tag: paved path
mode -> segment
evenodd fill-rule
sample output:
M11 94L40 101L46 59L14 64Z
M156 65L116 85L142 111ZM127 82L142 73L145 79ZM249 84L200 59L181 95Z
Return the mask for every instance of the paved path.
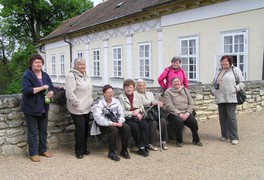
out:
M54 150L53 149L54 157L49 159L42 157L40 163L32 163L27 155L14 155L6 157L0 156L0 180L23 179L46 179L50 180L87 179L142 179L146 180L151 179L167 179L180 180L185 179L192 180L228 180L232 179L245 180L257 180L264 179L264 111L261 112L251 113L238 116L238 120L240 140L238 145L234 146L227 142L220 142L219 137L220 132L218 120L210 120L199 123L201 139L204 145L203 147L196 147L191 144L191 135L189 129L185 130L184 142L184 146L180 148L175 147L175 142L169 142L169 150L152 152L148 158L141 157L131 152L131 160L126 160L122 158L120 162L113 162L106 157L107 151L106 146L102 145L98 147L96 145L91 148L91 155L85 157L84 159L78 160L74 156L72 148L66 147ZM131 149L132 152L137 149Z

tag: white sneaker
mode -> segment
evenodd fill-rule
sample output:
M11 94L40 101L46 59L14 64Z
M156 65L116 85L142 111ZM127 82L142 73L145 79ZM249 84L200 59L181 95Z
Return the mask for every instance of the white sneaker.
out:
M238 140L231 140L231 144L233 145L237 145L238 144Z

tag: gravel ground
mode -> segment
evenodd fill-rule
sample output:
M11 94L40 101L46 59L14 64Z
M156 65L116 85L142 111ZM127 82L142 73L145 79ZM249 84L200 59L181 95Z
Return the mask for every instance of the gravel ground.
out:
M137 149L130 149L131 160L122 159L118 162L113 162L107 158L107 146L103 144L98 146L92 142L91 155L87 156L80 160L75 158L72 147L63 147L52 150L54 157L50 158L41 157L41 162L37 163L31 162L28 155L22 155L0 156L0 180L21 179L54 179L59 180L78 179L142 179L146 180L151 179L184 179L207 180L211 179L218 180L236 179L243 180L257 180L264 179L264 145L263 141L264 137L264 111L238 115L238 121L240 140L238 145L231 145L230 142L224 142L220 141L220 132L218 120L210 120L199 123L199 132L201 140L205 146L198 147L191 144L191 134L189 128L184 131L184 143L182 148L177 148L174 141L168 142L169 150L165 151L161 151L151 152L149 157L145 158L132 153Z

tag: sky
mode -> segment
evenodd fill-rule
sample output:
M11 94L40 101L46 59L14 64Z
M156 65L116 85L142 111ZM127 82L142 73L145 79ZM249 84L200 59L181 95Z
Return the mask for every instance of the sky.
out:
M92 0L90 1L94 2L94 6L100 3L101 2L103 1L101 0Z

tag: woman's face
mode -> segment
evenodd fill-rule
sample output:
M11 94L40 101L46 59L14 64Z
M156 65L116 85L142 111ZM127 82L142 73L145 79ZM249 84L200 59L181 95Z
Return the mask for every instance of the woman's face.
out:
M179 89L181 84L180 80L177 78L173 80L172 85L175 89Z
M178 69L180 66L180 62L178 61L173 62L171 64L173 69Z
M125 88L124 89L126 94L131 95L133 94L134 90L134 86L132 85L128 85L130 86L125 86Z
M144 82L141 82L137 83L137 91L141 93L144 93L146 88L146 84Z
M33 71L41 71L42 69L43 63L42 65L42 60L38 59L37 59L33 61L31 67Z
M78 61L76 65L75 64L75 69L81 72L81 73L85 73L86 69L86 65L84 61Z
M114 95L114 90L111 88L110 88L106 90L103 94L106 101L108 101L112 100L112 99Z
M223 59L220 63L221 63L221 67L224 69L228 69L230 66L229 62L227 58Z

